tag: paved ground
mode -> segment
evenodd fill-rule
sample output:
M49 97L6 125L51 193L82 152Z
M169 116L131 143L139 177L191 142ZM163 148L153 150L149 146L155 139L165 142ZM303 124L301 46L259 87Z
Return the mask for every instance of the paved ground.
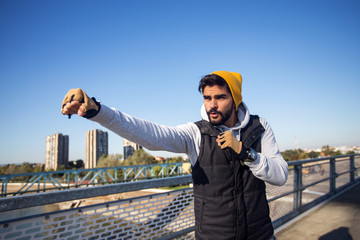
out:
M360 183L357 184L340 195L312 210L309 210L309 213L305 213L303 217L298 218L286 225L276 229L275 234L278 240L360 240Z

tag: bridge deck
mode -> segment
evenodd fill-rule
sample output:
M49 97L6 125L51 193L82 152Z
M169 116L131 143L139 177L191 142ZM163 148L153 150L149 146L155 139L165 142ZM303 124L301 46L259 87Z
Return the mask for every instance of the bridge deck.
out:
M278 240L334 240L338 239L345 240L360 240L360 183L357 184L326 202L312 209L281 227L277 228L275 235Z

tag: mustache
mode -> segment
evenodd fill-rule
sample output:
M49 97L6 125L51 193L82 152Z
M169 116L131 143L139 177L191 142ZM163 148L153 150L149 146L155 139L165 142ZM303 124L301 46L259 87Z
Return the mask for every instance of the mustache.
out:
M215 113L220 114L222 114L222 112L218 111L215 109L209 109L211 110L207 111L207 114Z

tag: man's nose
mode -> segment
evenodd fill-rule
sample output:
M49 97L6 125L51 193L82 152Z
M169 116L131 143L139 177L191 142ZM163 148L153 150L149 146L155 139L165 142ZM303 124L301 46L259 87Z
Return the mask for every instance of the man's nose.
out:
M217 103L216 99L212 99L210 103L210 108L213 109L217 109L218 106Z

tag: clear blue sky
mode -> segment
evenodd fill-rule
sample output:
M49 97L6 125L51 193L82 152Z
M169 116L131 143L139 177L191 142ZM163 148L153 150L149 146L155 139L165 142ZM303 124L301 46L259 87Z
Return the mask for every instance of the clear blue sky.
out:
M264 117L273 128L281 150L295 149L295 136L300 148L318 148L325 146L360 145L360 78L360 2L355 0L255 1L130 0L104 1L79 0L75 1L65 0L42 1L0 0L0 86L1 102L0 135L0 163L45 162L45 136L57 133L67 134L70 138L70 160L85 159L85 131L92 129L104 129L95 123L75 116L70 121L60 113L61 102L68 89L79 87L105 104L135 116L163 124L172 126L200 119L201 96L196 89L201 76L217 70L235 71L243 74L243 98L252 113ZM109 132L109 153L122 153L122 138ZM154 153L155 157L166 153Z

